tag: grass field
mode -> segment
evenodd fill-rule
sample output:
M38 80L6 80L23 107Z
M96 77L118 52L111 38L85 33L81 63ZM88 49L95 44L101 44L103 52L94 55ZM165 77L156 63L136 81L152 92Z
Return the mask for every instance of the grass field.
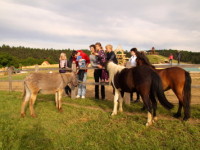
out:
M0 149L7 150L39 150L86 149L108 150L113 149L175 149L199 149L200 145L200 105L192 106L192 118L187 122L183 122L179 119L175 119L171 117L177 108L173 109L171 112L164 110L160 105L158 108L158 116L159 120L153 125L149 127L145 127L146 119L146 113L139 111L143 103L133 104L124 107L124 112L112 117L110 116L113 104L111 101L97 101L93 99L77 99L73 100L66 97L63 98L63 113L58 112L55 107L53 95L39 95L35 107L37 118L31 118L27 108L27 116L24 118L20 118L20 108L22 97L22 92L15 92L9 93L4 91L0 91L1 96L0 101Z

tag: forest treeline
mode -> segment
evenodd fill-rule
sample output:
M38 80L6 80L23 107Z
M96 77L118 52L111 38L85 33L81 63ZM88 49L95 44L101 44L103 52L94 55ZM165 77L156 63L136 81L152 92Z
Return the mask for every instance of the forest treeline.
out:
M71 56L72 49L64 49L60 50L52 49L47 49L31 48L19 46L20 47L12 47L7 45L3 45L1 46L0 47L0 67L10 66L14 66L17 68L21 66L25 66L39 64L46 60L47 61L51 64L55 64L59 62L59 56L61 52L67 53L66 54L68 58ZM184 62L192 63L196 64L200 64L200 52L194 52L184 51L180 51L181 55L181 61ZM156 50L159 54L160 55L168 57L170 54L171 52L174 56L174 59L178 58L177 57L178 51L176 50ZM130 55L129 51L125 51L126 56L129 57L130 57ZM90 53L90 51L88 50L82 50L89 55Z

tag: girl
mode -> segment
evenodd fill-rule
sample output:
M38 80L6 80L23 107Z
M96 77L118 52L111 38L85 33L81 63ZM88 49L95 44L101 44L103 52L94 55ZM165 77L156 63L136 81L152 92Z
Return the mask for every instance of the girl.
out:
M68 68L67 65L67 58L65 53L61 53L60 55L59 62L59 71L60 73L64 73L67 72L66 68Z

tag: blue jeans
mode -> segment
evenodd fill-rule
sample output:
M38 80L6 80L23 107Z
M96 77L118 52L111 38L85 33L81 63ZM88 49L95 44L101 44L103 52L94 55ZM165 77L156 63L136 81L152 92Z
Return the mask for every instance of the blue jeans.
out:
M81 96L85 96L86 92L86 85L80 84L78 86L78 95ZM87 79L87 72L84 73L83 81L84 83Z

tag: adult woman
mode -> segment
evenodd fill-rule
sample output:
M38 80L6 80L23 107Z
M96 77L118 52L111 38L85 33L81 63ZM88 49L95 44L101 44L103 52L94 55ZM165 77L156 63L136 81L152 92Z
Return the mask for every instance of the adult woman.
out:
M101 43L98 42L94 45L92 45L90 46L91 54L90 56L91 64L93 67L99 68L100 69L95 69L94 74L94 78L96 83L99 83L100 78L101 80L102 74L102 70L103 66L99 63L101 62L100 59L102 58L102 54L104 53L104 57L103 60L104 58L106 62L105 55L105 54L103 50L102 49ZM95 85L95 99L99 99L99 85ZM104 101L105 97L105 86L103 85L101 85L101 99L103 99Z

